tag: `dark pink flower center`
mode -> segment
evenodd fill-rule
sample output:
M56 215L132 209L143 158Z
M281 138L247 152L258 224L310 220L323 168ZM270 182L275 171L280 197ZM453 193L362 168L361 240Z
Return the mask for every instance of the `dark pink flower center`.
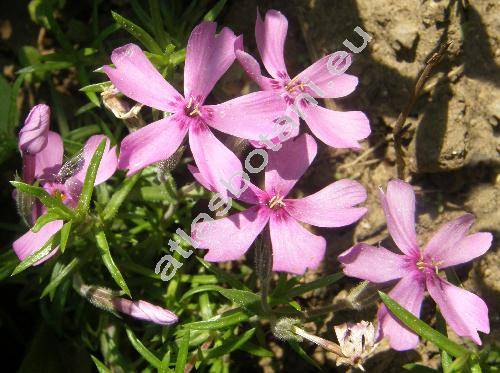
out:
M201 102L195 98L191 96L188 100L187 104L185 105L184 110L185 115L191 118L197 117L201 114L200 110Z

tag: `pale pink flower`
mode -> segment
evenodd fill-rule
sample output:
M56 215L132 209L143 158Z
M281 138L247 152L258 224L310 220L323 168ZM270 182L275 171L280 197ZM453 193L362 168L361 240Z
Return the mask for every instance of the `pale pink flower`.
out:
M483 232L467 235L468 230L475 220L471 214L466 214L443 225L424 248L420 248L415 231L415 195L410 185L400 180L393 180L388 183L386 195L380 191L380 199L387 221L387 226L391 236L403 255L394 253L382 247L374 247L363 243L357 244L339 256L339 261L345 266L344 271L346 275L378 283L400 279L389 295L418 318L426 289L438 305L441 313L450 327L460 336L469 337L477 344L482 344L477 331L489 333L488 307L481 298L463 289L453 285L438 275L438 271L458 264L465 263L485 253L491 245L492 234ZM418 343L418 336L405 327L390 314L383 304L379 309L378 316L381 337L388 336L392 349L405 350L415 348Z
M47 131L41 131L37 141L45 145L36 153L23 154L24 171L23 176L23 181L29 183L37 180L48 193L61 199L63 203L72 208L76 207L90 161L99 144L105 136L101 135L95 135L89 138L84 147L79 161L70 168L72 172L66 175L63 174L63 143L60 135L53 131L49 131L47 126ZM45 225L36 233L30 230L13 243L13 249L20 260L24 260L43 246L51 236L58 232L63 226L63 220L55 220ZM118 160L115 147L110 148L110 143L107 139L106 148L97 173L95 185L103 183L113 175L116 169ZM46 208L38 201L33 204L32 223L40 216L46 212ZM20 148L26 143L23 135L26 131L21 130L20 137ZM55 250L39 262L43 262L56 252ZM31 126L31 122L27 120L25 126ZM33 118L33 109L28 118ZM46 118L47 124L50 118Z
M285 142L279 152L269 152L265 175L265 187L264 191L249 182L247 189L236 198L253 206L242 212L218 220L202 222L195 225L192 233L198 247L209 250L204 259L210 261L223 261L239 259L247 250L268 223L273 254L273 270L301 274L308 268L316 268L324 256L326 245L325 239L309 232L299 222L320 227L338 227L350 224L358 220L367 210L363 207L352 207L366 200L366 191L358 182L345 179L333 183L314 194L300 199L286 198L290 191L312 162L316 155L317 149L316 141L309 134L303 134L295 139ZM194 168L190 169L197 180L208 189L214 191L213 186Z
M211 22L203 22L192 31L187 45L184 75L184 97L171 86L154 67L137 45L129 44L114 50L111 57L116 68L105 66L104 70L115 87L124 94L134 100L146 105L172 114L132 133L123 140L119 159L119 169L128 169L128 175L133 174L145 167L156 162L167 159L175 152L188 133L190 147L197 166L201 172L215 187L221 194L226 195L230 180L237 183L236 187L241 186L241 177L233 177L242 173L242 167L239 159L213 135L210 127L238 137L257 140L260 134L269 132L274 120L284 113L285 106L279 98L269 92L258 92L245 95L218 105L205 105L205 100L216 83L235 60L234 45L241 43L241 38L237 38L230 29L224 28L216 36L216 24Z
M284 100L288 106L287 114L297 125L292 129L284 134L286 138L292 137L298 134L298 113L303 118L314 135L327 145L338 148L347 148L360 149L358 141L366 138L370 133L369 121L365 114L359 111L352 111L344 112L329 110L311 102L306 98L306 94L314 98L338 98L346 96L355 90L359 80L354 76L344 73L331 73L328 68L330 64L330 70L345 71L352 62L349 54L343 61L340 55L335 55L330 62L331 54L320 59L293 78L289 76L284 60L284 47L288 25L286 17L277 10L269 10L266 14L263 22L258 11L255 29L255 36L257 45L263 64L272 78L262 75L259 63L250 55L243 50L241 44L236 45L236 57L247 73L264 91L273 92ZM274 132L269 132L265 134L273 143L277 142L273 134L277 134L282 129L278 129Z

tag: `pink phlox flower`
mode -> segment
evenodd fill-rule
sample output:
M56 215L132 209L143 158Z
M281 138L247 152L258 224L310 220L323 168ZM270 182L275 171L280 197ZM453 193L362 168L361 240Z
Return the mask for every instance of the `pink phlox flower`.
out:
M423 249L418 246L415 228L415 195L411 186L400 180L393 180L388 183L386 195L380 190L380 199L386 217L388 230L394 241L403 254L396 254L382 247L375 247L360 242L339 256L339 260L344 266L344 273L349 276L380 283L398 279L399 281L389 294L394 299L409 311L418 317L426 288L439 307L441 313L450 327L460 336L469 337L477 344L482 344L477 331L489 333L488 308L482 299L468 291L453 285L437 274L440 270L469 261L485 253L491 245L492 234L483 232L466 235L475 218L470 214L466 214L443 225ZM416 347L418 343L418 336L412 332L393 317L383 304L378 313L380 336L387 336L392 348L399 350L408 350Z
M63 165L63 159L64 151L62 139L58 133L48 130L49 117L46 117L47 129L39 132L29 140L31 144L43 144L36 153L22 151L23 157L23 181L31 184L36 180L50 195L59 197L63 203L72 208L76 207L90 161L99 144L105 136L101 135L95 135L89 138L78 158L71 168L70 172L66 172L67 164ZM51 236L58 232L63 226L63 220L55 220L45 225L37 232L28 231L13 243L13 248L19 259L23 260L41 248ZM103 183L113 175L117 167L118 160L116 147L110 148L110 143L108 138L106 148L97 173L95 185ZM35 106L31 111L20 134L19 147L23 150L23 144L26 144L25 127L33 128L32 120L39 117L33 114L33 110L40 111L39 106ZM46 208L37 200L32 207L32 224L40 216L46 213ZM48 259L57 252L53 250L50 254L43 258L38 264Z
M316 141L310 135L305 134L285 142L279 152L269 152L267 165L265 171L265 189L261 189L249 182L247 189L236 198L253 206L244 211L218 220L199 222L192 227L192 236L199 248L208 249L205 259L209 261L225 261L238 259L246 252L259 234L268 223L273 254L273 270L301 274L308 268L316 268L324 256L326 245L325 239L309 232L299 222L320 227L338 227L350 224L358 220L367 210L363 207L352 207L366 200L366 192L362 185L355 181L346 179L334 182L313 195L298 199L287 198L290 191L312 162L316 155L317 149ZM190 169L198 181L208 189L214 191L213 187L195 167Z
M279 137L283 141L298 134L298 114L302 117L316 137L326 144L333 147L359 149L360 145L358 141L366 138L370 133L369 121L365 114L360 111L353 111L343 112L331 110L319 106L315 98L338 98L346 96L353 92L358 83L357 77L344 73L351 64L351 56L345 52L341 52L323 57L293 78L289 76L284 60L284 47L288 25L287 18L277 10L268 10L263 21L258 11L255 29L255 36L258 50L264 65L271 78L262 75L259 63L249 54L244 51L241 44L236 45L236 57L247 73L263 90L273 92L284 100L287 106L288 121L280 120L280 124L287 126L284 135ZM276 132L270 133L266 140L252 143L257 147L267 143L270 148L270 141L275 144L279 141L272 135L284 130L277 128Z
M187 44L184 74L184 97L169 84L155 68L137 45L129 44L114 50L111 59L116 67L104 66L104 70L116 88L130 98L143 104L171 114L171 115L150 124L127 136L122 142L119 160L119 169L128 169L128 175L134 174L143 168L156 162L167 159L176 151L188 133L190 147L197 166L205 178L209 179L219 192L225 196L230 180L236 188L241 186L241 178L242 166L237 157L214 136L209 127L241 138L257 140L260 134L269 132L273 125L273 121L284 113L285 105L279 98L269 92L257 92L242 96L218 105L206 105L205 100L216 83L235 60L235 44L241 44L241 37L236 37L230 29L224 28L216 35L216 24L212 22L203 22L192 31Z

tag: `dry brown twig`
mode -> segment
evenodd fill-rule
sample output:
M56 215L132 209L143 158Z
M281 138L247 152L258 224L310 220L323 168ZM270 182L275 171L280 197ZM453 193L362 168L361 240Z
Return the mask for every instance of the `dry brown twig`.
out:
M398 117L393 126L393 137L396 156L396 160L397 178L404 180L405 176L405 165L402 144L402 136L406 128L404 126L406 120L416 100L419 96L426 82L430 76L432 70L441 60L447 50L451 46L452 42L451 41L440 45L439 49L427 60L424 68L418 77L412 90L411 95L404 109Z

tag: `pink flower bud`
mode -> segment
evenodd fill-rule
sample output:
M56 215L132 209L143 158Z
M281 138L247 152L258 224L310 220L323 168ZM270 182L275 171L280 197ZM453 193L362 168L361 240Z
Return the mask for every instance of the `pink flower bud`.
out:
M22 153L29 154L35 154L43 150L47 143L47 139L48 135L50 118L50 107L44 104L39 104L32 108L25 121L24 125L19 134L19 147Z
M113 304L114 308L121 312L138 319L149 321L157 324L166 325L174 324L178 321L178 317L172 312L163 308L141 300L137 301L132 301L122 298L113 298Z

